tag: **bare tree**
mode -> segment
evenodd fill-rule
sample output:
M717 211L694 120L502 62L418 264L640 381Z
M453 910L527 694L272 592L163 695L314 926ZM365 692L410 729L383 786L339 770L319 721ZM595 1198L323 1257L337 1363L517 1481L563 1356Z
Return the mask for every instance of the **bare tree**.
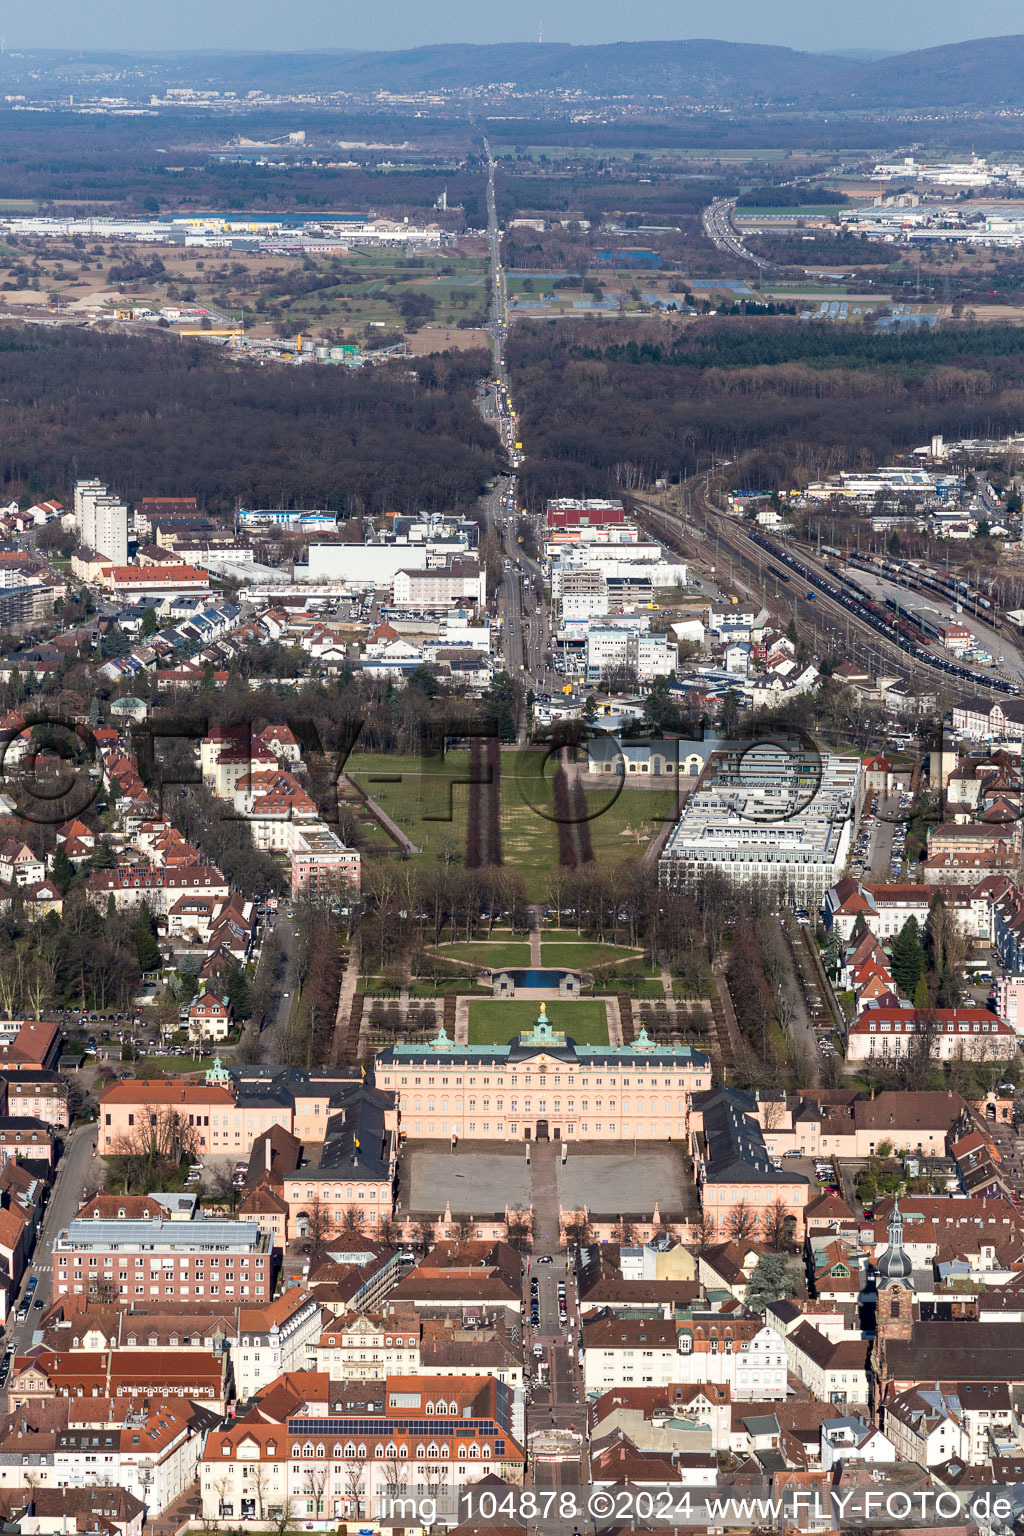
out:
M586 1210L578 1210L567 1215L564 1224L564 1231L567 1242L579 1245L586 1245L593 1241L594 1233L593 1225Z
M294 1529L296 1521L296 1514L294 1501L290 1496L285 1496L280 1507L273 1510L273 1526L274 1536L286 1536L287 1532Z
M709 1210L702 1210L694 1224L694 1239L697 1255L704 1255L716 1243L716 1225L714 1216Z
M233 1174L229 1166L223 1165L213 1169L204 1180L204 1187L208 1189L213 1199L228 1206L231 1214L234 1214L242 1192L235 1183Z
M329 1482L329 1469L325 1466L318 1466L314 1465L304 1469L304 1480L303 1485L305 1494L313 1503L313 1509L312 1513L314 1520L324 1514L324 1496Z
M8 955L0 964L0 1011L6 1018L13 1018L21 996L22 984L22 969L20 957L15 955Z
M250 1468L250 1481L249 1485L255 1497L258 1517L262 1522L266 1515L266 1496L269 1490L270 1484L269 1474L266 1465L261 1461L257 1461Z
M217 1518L223 1518L227 1503L227 1495L231 1488L231 1483L228 1475L224 1474L215 1480L213 1484L214 1490L217 1496Z
M934 1064L933 1058L939 1026L937 1016L931 1008L915 1010L914 1021L914 1031L905 1054L901 1057L898 1066L902 1086L908 1090L921 1090L927 1087Z
M520 1252L525 1247L531 1235L531 1225L527 1212L517 1210L509 1213L506 1234L510 1246Z
M383 1470L383 1497L390 1503L405 1495L407 1487L405 1467L396 1454L392 1453L386 1459Z
M428 1462L422 1469L422 1480L427 1499L433 1501L438 1517L443 1514L442 1499L446 1491L445 1486L447 1471L446 1465L442 1463ZM423 1527L430 1532L437 1524L441 1523L439 1518Z
M765 1132L771 1132L780 1128L784 1121L786 1114L786 1106L785 1097L777 1094L771 1094L759 1100L758 1108L760 1121Z
M792 1246L795 1223L781 1198L767 1208L764 1218L764 1241L768 1247L777 1252L788 1251Z
M436 1230L435 1223L428 1218L423 1218L415 1224L415 1243L426 1253L434 1246L436 1239Z
M740 1242L753 1236L756 1232L758 1223L757 1214L742 1200L729 1211L726 1223L726 1228L728 1235L731 1240Z
M400 1227L393 1217L384 1216L379 1223L376 1236L378 1241L382 1244L390 1247L397 1246L401 1239Z
M345 1474L345 1498L351 1509L347 1512L353 1517L359 1518L365 1511L363 1496L365 1491L365 1478L363 1466L358 1462L350 1462L346 1465Z
M25 1004L35 1020L39 1020L44 1009L52 1002L54 993L54 974L52 969L39 955L32 958L24 973L24 996Z
M163 1181L188 1157L195 1158L198 1147L197 1130L172 1108L160 1114L153 1114L149 1125L137 1126L120 1134L115 1141L113 1149L118 1181L123 1183L125 1192L145 1193L154 1188L166 1187Z
M315 1254L322 1250L333 1229L333 1215L317 1191L307 1210L307 1230L306 1235L310 1242L311 1252Z

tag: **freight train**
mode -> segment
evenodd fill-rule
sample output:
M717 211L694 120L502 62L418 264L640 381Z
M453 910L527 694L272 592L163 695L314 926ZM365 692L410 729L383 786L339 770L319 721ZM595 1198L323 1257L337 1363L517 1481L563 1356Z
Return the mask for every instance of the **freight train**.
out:
M747 537L774 560L780 561L803 582L825 594L875 629L909 657L974 687L985 686L1006 694L1017 694L1020 690L1001 678L981 678L973 671L929 650L928 643L919 626L915 626L907 615L891 617L866 589L850 576L831 582L758 531L750 530ZM864 568L881 569L876 563L864 561Z

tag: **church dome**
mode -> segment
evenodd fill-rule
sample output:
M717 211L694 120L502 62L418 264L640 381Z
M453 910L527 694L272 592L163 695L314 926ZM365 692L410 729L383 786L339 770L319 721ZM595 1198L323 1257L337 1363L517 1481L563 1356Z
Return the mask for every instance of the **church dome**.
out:
M912 1262L903 1245L903 1218L896 1200L888 1225L888 1245L878 1260L876 1266L876 1275L879 1288L898 1283L909 1283L912 1272Z

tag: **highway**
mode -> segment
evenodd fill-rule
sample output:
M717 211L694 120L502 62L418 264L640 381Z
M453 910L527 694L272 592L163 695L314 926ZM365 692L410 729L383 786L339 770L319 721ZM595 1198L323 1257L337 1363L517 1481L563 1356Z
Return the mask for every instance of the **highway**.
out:
M780 270L777 264L756 255L745 246L732 223L732 219L736 206L736 198L719 198L706 207L702 215L702 223L705 234L720 251L751 263L763 272ZM779 184L780 188L819 183L826 179L857 168L838 164L812 176L793 178Z
M525 553L518 540L526 515L516 511L516 471L520 461L517 418L512 407L505 357L505 344L508 332L506 279L501 260L501 232L497 217L495 190L495 164L487 139L483 140L488 162L487 209L487 237L490 268L491 314L488 328L492 338L493 374L477 401L482 416L497 428L511 470L479 503L484 526L495 529L502 543L504 569L497 593L498 611L502 621L503 649L506 670L526 688L545 691L561 686L562 679L550 669L550 615L543 596L544 580L540 564Z
M720 251L753 264L761 271L775 270L775 264L755 255L740 240L732 224L732 215L736 206L736 200L723 198L716 200L706 207L702 215L702 222L705 234Z

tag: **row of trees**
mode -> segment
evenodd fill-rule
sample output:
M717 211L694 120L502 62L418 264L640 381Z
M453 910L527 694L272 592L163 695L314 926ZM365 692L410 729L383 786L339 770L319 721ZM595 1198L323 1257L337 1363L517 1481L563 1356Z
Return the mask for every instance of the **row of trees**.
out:
M308 1070L333 1064L338 1004L345 959L337 922L328 912L309 904L298 912L294 945L298 990L292 1005L280 1048L284 1060Z
M25 1014L38 1018L54 1006L129 1010L136 995L143 970L153 968L159 957L149 913L117 912L111 900L101 912L78 887L65 898L61 918L53 912L39 922L29 922L17 908L6 913L0 927L0 1011L8 1018Z

